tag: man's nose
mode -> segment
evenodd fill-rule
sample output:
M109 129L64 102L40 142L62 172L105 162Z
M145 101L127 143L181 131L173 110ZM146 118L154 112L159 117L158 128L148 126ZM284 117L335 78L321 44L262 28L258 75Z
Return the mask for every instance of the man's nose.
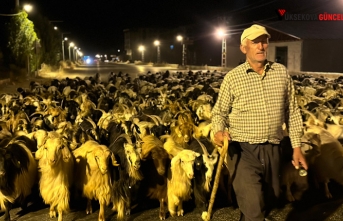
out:
M258 49L263 49L264 47L263 46L263 42L258 42Z

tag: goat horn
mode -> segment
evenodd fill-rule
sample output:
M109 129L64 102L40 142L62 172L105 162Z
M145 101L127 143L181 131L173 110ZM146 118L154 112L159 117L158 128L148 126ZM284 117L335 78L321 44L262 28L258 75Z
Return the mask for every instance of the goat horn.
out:
M29 116L31 117L37 114L41 114L41 115L45 116L45 111L37 111L39 112L35 112Z
M218 152L218 148L217 147L212 151L211 156L212 156Z
M150 115L152 116L158 120L159 122L159 124L163 124L163 122L161 118L159 116L155 115Z
M173 103L170 99L166 98L166 102L167 100L169 104L172 104Z
M313 116L313 120L317 120L317 117L311 112L306 109L301 108L300 110L303 111L303 112L309 114L312 118Z
M97 126L93 120L93 119L89 117L85 118L91 123L94 129L98 128L97 127Z
M159 123L156 118L155 119L152 115L144 114L147 116L152 119L157 126L159 125Z
M125 138L126 139L128 143L132 145L132 141L130 137L126 134L124 134L126 133L122 134L116 138L116 140L112 143L114 143L120 138Z
M194 137L200 145L205 155L208 156L209 155L207 150L203 143L198 139Z
M175 114L173 118L176 119L178 115L184 111L185 110L181 110L179 111Z

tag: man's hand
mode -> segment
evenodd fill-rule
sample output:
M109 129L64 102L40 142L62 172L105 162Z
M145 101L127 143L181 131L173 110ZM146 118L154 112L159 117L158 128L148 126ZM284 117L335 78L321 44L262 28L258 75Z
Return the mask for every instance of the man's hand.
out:
M295 147L297 148L293 148L293 158L292 162L293 166L297 169L301 168L299 167L301 166L306 170L308 170L308 166L305 158L301 151L300 147Z
M229 131L218 131L214 136L214 143L219 146L222 147L223 145L223 143L224 139L228 139L226 140L230 141L230 136L228 132Z

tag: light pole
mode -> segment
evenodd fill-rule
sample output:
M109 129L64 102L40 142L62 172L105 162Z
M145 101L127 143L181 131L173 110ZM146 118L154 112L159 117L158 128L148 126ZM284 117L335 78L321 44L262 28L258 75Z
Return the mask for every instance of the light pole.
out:
M181 42L182 46L182 66L185 66L186 64L186 58L185 60L186 56L186 46L183 40L183 37L180 35L178 35L177 38L177 40Z
M76 61L76 50L78 49L76 45L73 49L73 59L75 63Z
M64 62L65 60L64 47L64 42L68 40L69 39L65 37L64 39L63 36L63 32L62 34L62 57Z
M145 48L142 44L141 47L140 45L138 49L141 53L142 58L141 56L142 59L142 62L144 62L144 54Z
M156 40L155 39L154 44L157 48L157 62L159 65L160 61L160 41Z
M69 48L68 46L69 52L69 59L71 62L71 53L70 48L75 46L73 42L72 42L70 43L69 44Z
M75 47L75 61L77 62L79 51L80 53L81 48L79 48Z
M221 38L222 40L222 48L221 65L222 67L226 67L226 30L221 28L217 30L217 36Z

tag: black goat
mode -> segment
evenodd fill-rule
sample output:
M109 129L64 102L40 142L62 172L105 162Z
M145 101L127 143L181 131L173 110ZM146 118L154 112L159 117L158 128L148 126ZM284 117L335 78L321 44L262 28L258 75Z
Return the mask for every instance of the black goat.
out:
M194 163L194 175L195 179L192 180L193 187L194 193L195 203L197 207L201 207L204 212L207 211L209 201L211 192L211 182L214 175L216 164L218 159L218 155L217 150L209 139L204 137L200 137L202 138L193 140L187 149L189 149L201 154L201 156L197 157Z
M36 182L37 170L37 164L34 158L30 149L34 149L34 142L28 139L24 139L16 138L17 139L12 139L8 142L1 142L2 146L0 148L0 191L2 196L0 199L0 204L1 208L5 210L4 220L9 221L10 219L10 211L14 203L20 203L24 209L26 206L25 200L31 193L32 188Z
M138 195L138 190L139 184L143 177L140 170L140 149L137 149L128 135L125 134L121 135L115 140L110 144L109 148L114 154L120 166L118 168L119 171L115 171L115 167L113 173L112 177L116 177L117 173L119 176L113 181L112 192L112 197L113 207L112 209L117 211L117 219L121 221L124 217L124 214L129 215L131 212L131 202L135 199L131 198Z

